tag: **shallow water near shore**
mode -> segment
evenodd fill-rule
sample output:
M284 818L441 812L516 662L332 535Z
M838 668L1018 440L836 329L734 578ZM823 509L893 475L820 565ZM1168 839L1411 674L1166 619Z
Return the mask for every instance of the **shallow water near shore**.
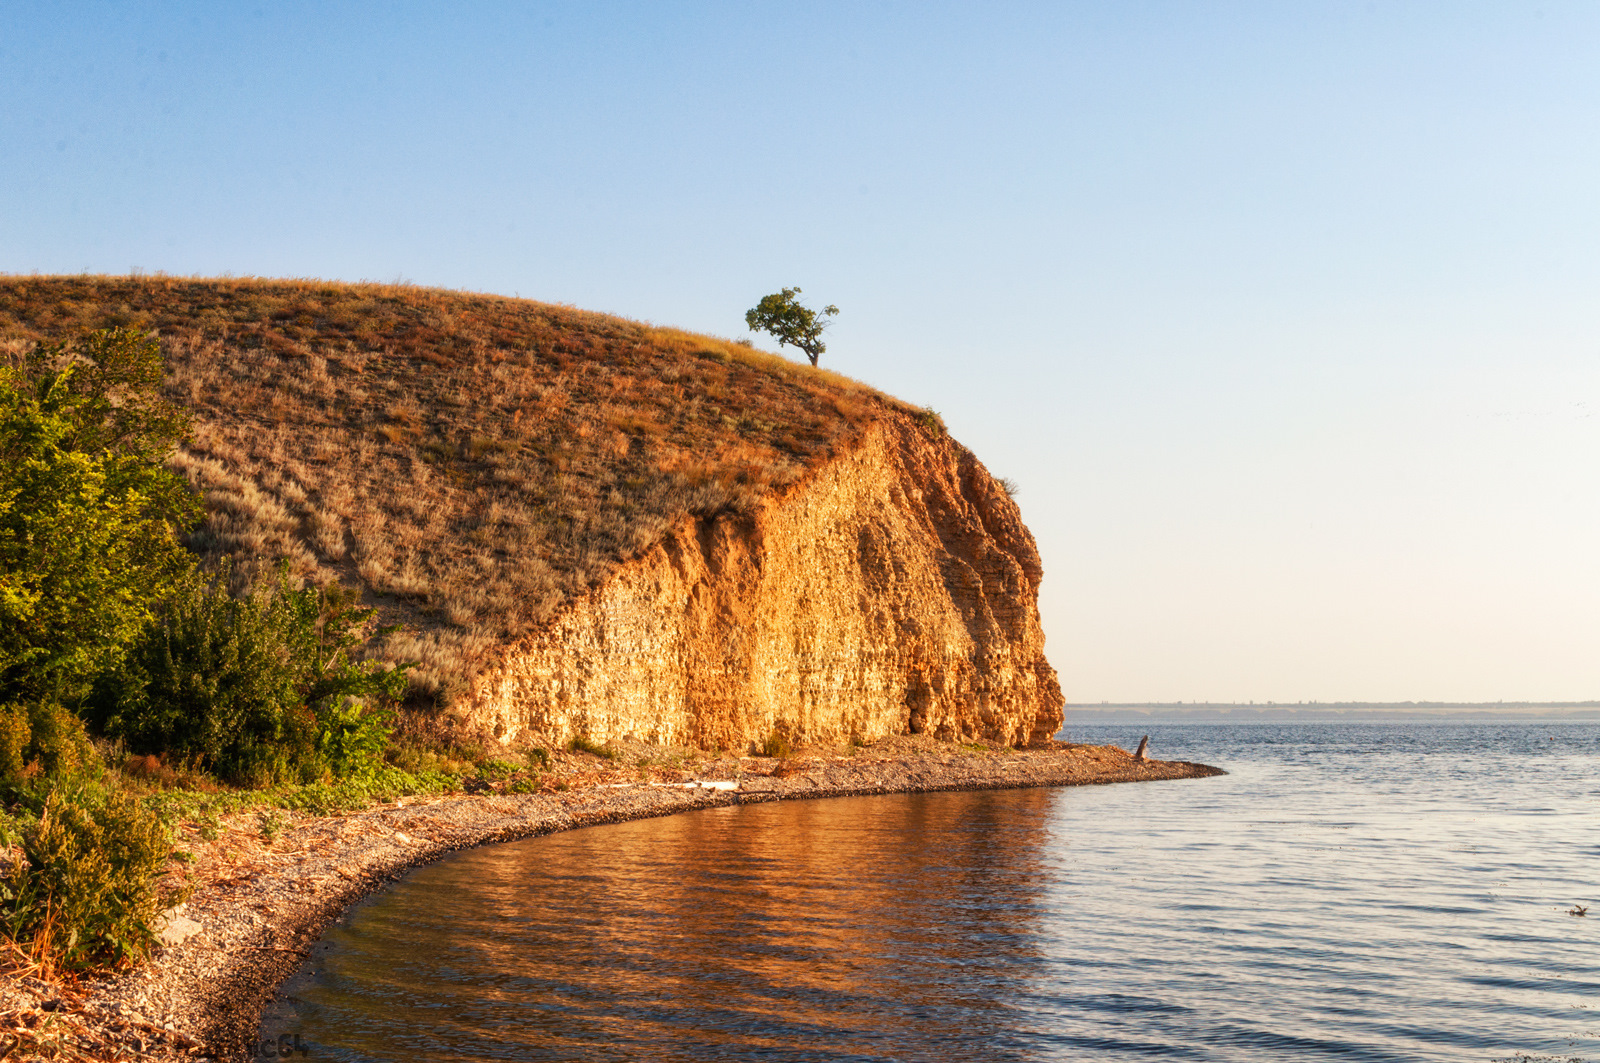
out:
M473 850L411 873L394 888L354 908L328 933L262 1021L266 1051L327 1060L1263 1060L1387 1060L1600 1059L1600 908L1580 919L1565 910L1600 900L1600 725L1586 724L1150 724L1152 756L1214 763L1232 773L1220 778L1106 786L858 798L748 805L594 828ZM1142 731L1081 725L1068 738L1133 746Z

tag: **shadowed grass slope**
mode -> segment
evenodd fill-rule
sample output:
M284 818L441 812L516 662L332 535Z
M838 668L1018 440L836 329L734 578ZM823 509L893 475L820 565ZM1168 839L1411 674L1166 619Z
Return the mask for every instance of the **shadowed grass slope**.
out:
M256 580L275 559L287 558L299 579L361 587L386 618L411 625L388 645L389 654L423 662L413 675L419 692L447 696L496 644L537 627L684 516L742 509L849 446L873 419L904 405L856 382L732 342L530 300L392 285L238 279L0 276L0 355L15 356L37 341L68 339L111 324L152 330L160 336L169 363L168 396L194 410L194 436L171 460L206 495L207 517L191 544L210 559L232 556L239 581Z

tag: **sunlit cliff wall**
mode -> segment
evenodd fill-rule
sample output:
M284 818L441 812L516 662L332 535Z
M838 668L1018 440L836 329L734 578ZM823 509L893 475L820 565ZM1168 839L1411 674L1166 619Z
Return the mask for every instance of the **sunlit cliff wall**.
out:
M1061 725L1063 697L1045 656L1036 601L1041 571L1035 544L1011 498L966 449L912 416L894 415L874 424L859 445L746 513L686 520L541 630L508 646L476 676L460 710L507 741L559 744L578 734L599 741L622 737L741 750L775 732L795 741L843 741L910 732L1021 745L1045 741Z

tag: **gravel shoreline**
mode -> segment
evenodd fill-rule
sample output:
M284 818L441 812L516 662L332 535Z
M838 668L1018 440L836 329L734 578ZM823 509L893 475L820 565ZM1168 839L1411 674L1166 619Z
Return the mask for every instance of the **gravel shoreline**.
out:
M406 870L476 845L737 803L875 794L1099 784L1195 778L1223 774L1218 768L1184 762L1140 761L1121 748L1058 743L1041 750L983 752L916 739L895 739L848 757L724 758L648 773L603 769L578 776L555 792L478 794L406 799L350 815L298 819L267 844L247 822L227 825L199 862L196 890L167 925L169 943L138 969L63 987L28 978L10 978L0 1013L0 1049L57 1045L63 1059L244 1061L277 1052L255 1044L262 1010L319 936L349 905L399 879Z

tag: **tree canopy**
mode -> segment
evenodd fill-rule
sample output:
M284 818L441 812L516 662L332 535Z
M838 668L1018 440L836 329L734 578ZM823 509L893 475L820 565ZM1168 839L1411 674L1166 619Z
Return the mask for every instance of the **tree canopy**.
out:
M839 311L836 306L828 305L820 313L803 306L795 297L802 293L800 288L783 288L779 293L770 294L762 298L756 307L746 313L747 327L754 331L764 331L774 336L780 345L794 345L805 353L813 366L817 366L819 357L826 349L821 337L828 323L824 318L837 315Z
M187 427L183 412L159 396L162 362L158 340L133 330L113 329L95 333L76 345L39 346L16 367L0 367L0 704L80 697L95 675L114 663L152 616L152 607L194 563L176 536L197 518L200 505L185 481L162 464Z

